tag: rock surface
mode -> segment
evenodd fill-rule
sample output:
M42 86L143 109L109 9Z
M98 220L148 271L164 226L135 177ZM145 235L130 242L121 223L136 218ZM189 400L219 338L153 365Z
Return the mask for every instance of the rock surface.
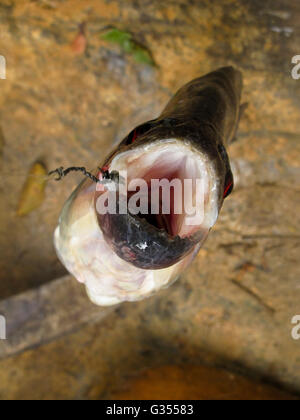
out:
M65 273L53 251L52 236L61 207L77 181L71 178L60 184L48 183L45 201L40 209L21 219L15 213L26 174L35 161L43 161L48 168L73 165L96 167L107 153L133 126L157 115L170 97L182 84L217 67L230 64L242 70L245 81L243 100L249 104L241 121L237 140L229 150L236 178L236 189L225 204L218 222L194 264L177 284L147 301L120 307L101 324L90 326L43 347L0 362L0 398L96 398L105 397L124 378L141 368L173 363L211 363L245 371L300 393L300 342L291 338L291 318L300 312L299 224L300 220L300 129L299 124L300 82L291 77L291 58L300 53L299 2L227 0L217 2L188 0L110 1L2 0L0 7L0 53L7 59L7 80L1 80L0 122L3 135L1 161L0 200L0 295L2 299L47 282ZM100 39L104 29L112 25L132 32L137 40L151 50L158 68L140 65L118 48ZM82 22L86 23L86 46L75 49Z

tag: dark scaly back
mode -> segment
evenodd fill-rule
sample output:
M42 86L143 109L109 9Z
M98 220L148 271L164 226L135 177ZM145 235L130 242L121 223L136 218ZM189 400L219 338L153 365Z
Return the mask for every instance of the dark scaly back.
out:
M170 117L170 116L178 121L178 123L186 125L189 132L192 126L202 134L205 126L210 126L222 140L225 147L233 140L239 119L239 113L242 85L242 77L240 72L231 67L225 67L194 80L181 88L170 101L160 117L161 120Z

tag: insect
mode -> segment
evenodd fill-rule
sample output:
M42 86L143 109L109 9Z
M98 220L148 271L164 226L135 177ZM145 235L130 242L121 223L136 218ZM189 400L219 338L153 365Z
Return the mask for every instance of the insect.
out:
M104 161L102 167L92 174L81 168L60 169L56 171L59 179L74 170L80 171L87 177L72 194L63 208L55 235L55 246L59 257L68 270L85 286L90 299L96 304L104 306L116 304L125 301L136 301L149 296L175 281L195 257L216 221L225 198L230 194L233 188L233 178L226 148L235 138L241 111L240 102L242 87L242 74L232 67L225 67L194 80L181 88L170 101L159 117L136 127ZM191 214L184 205L178 212L177 202L184 199L188 191L194 211L191 224ZM99 211L99 202L107 204L112 193L116 211ZM170 185L169 195L164 196L161 186L164 182ZM115 187L126 173L125 189ZM197 188L201 184L202 200L198 201ZM142 203L147 203L145 212L141 210ZM130 206L134 201L137 212ZM201 206L203 212L197 213ZM105 188L107 182L111 187ZM138 185L135 191L132 186Z

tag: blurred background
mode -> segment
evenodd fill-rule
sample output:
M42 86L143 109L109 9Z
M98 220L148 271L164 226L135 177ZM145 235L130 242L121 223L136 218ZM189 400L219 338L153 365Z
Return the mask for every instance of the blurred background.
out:
M300 395L300 341L291 339L292 318L300 312L300 232L300 127L299 123L300 81L292 78L292 57L300 53L300 3L296 0L249 1L245 0L127 0L0 0L0 53L6 60L6 79L0 80L0 296L3 308L15 319L10 319L10 332L18 337L10 345L10 353L0 352L0 399L19 399L184 398L279 398L286 395ZM248 104L240 124L238 139L229 149L237 187L224 206L218 222L193 265L175 285L142 302L122 305L108 310L97 309L97 316L82 318L81 311L76 312L66 328L62 328L61 316L68 320L67 309L80 286L71 286L71 293L57 291L57 279L64 278L73 283L55 255L52 237L63 204L80 178L71 177L60 183L41 181L48 170L63 166L84 166L93 170L103 158L134 126L157 116L171 96L186 82L224 65L233 65L244 73L243 102ZM51 335L39 330L51 315ZM51 302L46 309L40 306L48 296ZM84 310L95 312L91 305Z

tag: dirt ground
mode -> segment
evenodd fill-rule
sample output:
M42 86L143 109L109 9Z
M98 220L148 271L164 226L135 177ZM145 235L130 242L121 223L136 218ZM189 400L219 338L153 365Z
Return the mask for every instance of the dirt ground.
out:
M48 169L78 165L93 169L117 142L134 126L156 116L178 87L194 78L224 65L233 65L241 70L244 76L243 102L248 104L241 122L237 140L229 149L237 187L225 204L217 224L193 265L174 286L143 302L122 305L100 324L90 326L42 347L0 362L0 398L106 398L126 378L144 368L174 364L210 364L244 372L251 377L263 379L300 394L300 342L291 338L291 318L300 312L299 224L300 220L300 81L291 77L291 58L300 53L300 6L298 1L194 0L130 0L126 1L84 0L2 0L0 6L0 52L7 60L7 79L0 81L0 122L4 143L0 150L0 300L61 277L66 272L54 253L52 237L62 205L80 178L72 177L59 184L49 181L42 206L27 216L18 217L16 211L26 175L35 161L42 161ZM136 40L150 50L157 66L153 67L136 61L134 57L102 39L101 34L111 26L131 32ZM86 23L85 39L80 38L79 25Z

